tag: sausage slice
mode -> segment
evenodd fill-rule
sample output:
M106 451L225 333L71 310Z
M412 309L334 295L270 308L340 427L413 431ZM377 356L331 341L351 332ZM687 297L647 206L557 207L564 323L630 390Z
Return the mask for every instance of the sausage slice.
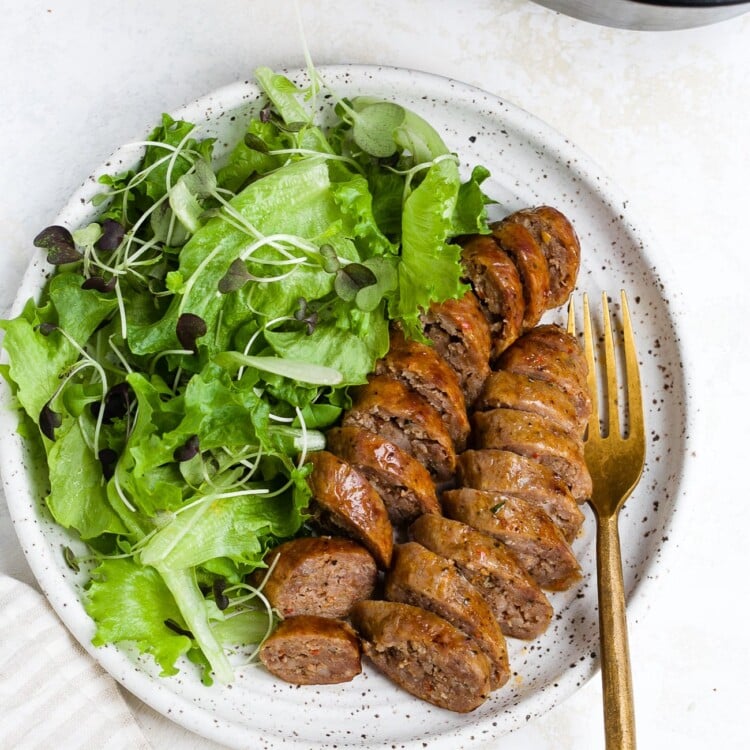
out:
M558 474L569 487L574 498L579 501L590 498L592 490L592 480L585 461L582 442L552 428L548 422L536 414L500 408L485 412L476 412L473 417L476 445L480 448L491 448L512 451L536 460Z
M503 543L460 522L439 516L426 515L417 519L409 528L410 538L437 554L454 561L459 571L480 593L488 603L505 636L532 640L546 630L553 613L551 605L539 586L510 553Z
M568 543L575 539L584 521L583 513L564 482L547 467L535 460L509 451L490 449L465 451L460 457L457 469L458 484L473 489L494 491L513 495L541 507L559 527Z
M443 509L447 516L464 523L503 542L542 588L555 591L564 590L580 579L580 567L570 547L559 529L541 508L509 494L461 488L444 492L442 496Z
M350 616L363 641L363 650L376 667L403 689L421 699L443 708L462 713L472 711L486 700L490 692L490 666L488 660L475 641L441 617L424 609L401 603L381 601L364 601L356 604Z
M351 681L361 670L361 655L359 639L351 627L341 620L309 615L300 615L283 620L260 648L259 657L264 666L276 677L297 685L333 684Z
M264 586L264 593L273 607L284 617L303 615L317 615L327 617L346 617L355 602L372 597L377 577L377 566L372 556L364 547L350 539L328 536L299 538L284 543L270 550L265 557L265 562L272 567ZM266 570L256 570L253 575L253 582L257 584L265 577Z
M574 404L581 431L583 431L591 413L591 398L589 393L587 376L588 370L584 354L575 338L569 335L558 326L538 326L521 337L503 353L498 362L498 368L534 379L551 382L565 392Z
M521 224L531 233L541 248L548 264L550 279L550 288L549 307L555 307L561 305L565 302L574 288L580 264L580 244L574 228L570 221L557 209L547 206L520 210L508 217L503 221Z
M491 687L495 689L505 684L510 675L505 639L499 625L487 603L478 592L457 570L454 563L432 552L416 542L408 542L394 547L394 563L386 575L385 586L385 599L423 607L443 617L475 640L490 661L492 668Z
M524 330L528 330L536 325L549 307L550 279L548 267L543 251L533 236L523 225L499 222L491 225L492 234L499 247L503 249L516 265L523 286L525 309L523 323Z
M436 410L447 426L457 451L461 451L465 448L470 429L464 396L456 373L433 347L405 337L401 329L395 328L391 331L390 348L386 356L376 363L375 374L384 374L401 381L408 387L419 394Z
M581 426L574 406L569 396L554 384L548 381L532 379L524 375L504 370L498 370L491 373L485 382L483 390L475 405L476 409L482 411L497 408L508 408L536 413L561 430L577 438L582 436Z
M309 454L308 461L314 467L307 480L313 496L314 504L312 510L318 524L324 528L332 527L341 530L361 542L370 552L380 567L389 567L393 544L393 531L383 500L365 477L349 464L326 450Z
M525 312L524 289L516 266L509 256L489 235L474 235L462 248L462 262L466 278L471 284L489 322L492 339L491 358L495 358L521 335Z
M407 523L424 513L441 513L433 481L424 466L395 444L374 433L358 427L349 426L330 429L326 434L327 448L333 453L357 468L373 485L385 503L392 524Z
M422 317L424 335L434 343L436 350L448 363L456 373L463 389L467 405L471 406L479 393L484 381L490 370L489 366L491 343L489 324L473 292L469 292L460 299L450 299L438 304L434 303Z
M343 426L358 426L382 436L419 460L433 476L441 480L449 479L454 472L456 457L453 441L444 422L434 408L421 396L408 388L401 382L385 375L375 375L370 378L368 384L353 389L354 403L342 420Z

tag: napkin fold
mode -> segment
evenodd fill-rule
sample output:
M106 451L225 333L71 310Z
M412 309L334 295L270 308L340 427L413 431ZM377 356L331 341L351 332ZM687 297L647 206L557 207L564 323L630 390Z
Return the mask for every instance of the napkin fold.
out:
M28 585L4 575L0 577L0 718L0 747L15 750L59 748L66 750L150 750L150 746L126 704L113 678L101 668L69 633L44 597Z

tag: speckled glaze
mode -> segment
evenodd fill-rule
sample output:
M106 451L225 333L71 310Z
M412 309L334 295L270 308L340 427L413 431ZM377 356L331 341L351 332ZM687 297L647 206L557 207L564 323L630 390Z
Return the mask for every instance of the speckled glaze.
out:
M577 689L597 671L598 632L594 562L593 518L587 508L583 534L573 543L586 575L577 588L550 596L556 613L546 635L530 643L509 640L512 680L475 711L465 716L447 712L409 697L369 667L353 682L340 686L299 688L276 681L260 667L243 667L232 686L204 688L191 664L185 663L176 678L160 678L154 662L125 647L92 648L93 625L79 603L85 577L66 568L61 553L62 544L81 547L53 523L43 508L44 481L15 431L17 421L7 387L3 386L0 419L0 452L5 493L20 542L41 587L64 622L86 649L123 685L160 712L188 728L233 747L257 750L357 748L468 750L487 746L491 741L549 709ZM591 293L595 307L603 289L614 298L620 287L628 292L639 349L647 410L648 453L644 477L620 517L625 580L631 614L648 600L648 580L658 576L660 563L670 537L686 452L687 388L680 360L679 340L670 314L669 287L659 276L657 255L621 197L599 170L569 142L527 113L487 93L458 82L416 72L379 67L337 66L319 70L334 96L365 94L396 100L426 117L460 156L463 170L482 163L493 172L483 187L498 203L490 208L493 219L523 207L545 203L561 209L574 223L582 244L582 266L577 290ZM221 89L183 108L175 115L201 124L201 134L217 137L218 153L225 152L242 131L247 114L259 103L258 87L248 81ZM96 177L132 166L141 153L137 147L123 147L86 182L59 215L56 222L73 228L93 218L94 212L88 201L98 190ZM41 256L28 269L12 314L17 314L26 299L37 294L50 270ZM305 74L294 70L289 74L301 82ZM563 321L562 311L544 319ZM321 99L324 115L332 99Z

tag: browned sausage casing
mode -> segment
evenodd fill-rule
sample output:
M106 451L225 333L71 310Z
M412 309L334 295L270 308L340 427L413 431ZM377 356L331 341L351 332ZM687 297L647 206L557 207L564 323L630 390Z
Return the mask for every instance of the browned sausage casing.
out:
M349 426L330 429L326 434L327 446L330 451L357 468L370 481L381 496L387 508L392 524L407 523L423 513L441 513L433 481L423 465L393 443L374 433L361 428Z
M505 636L531 640L546 630L553 613L551 605L539 586L499 540L477 531L464 523L439 516L424 515L410 525L409 534L412 539L437 554L454 561L459 571L480 593L488 603Z
M505 370L498 370L491 373L485 382L483 390L475 405L476 410L482 411L498 408L508 408L535 413L544 418L561 430L579 439L582 435L581 425L573 403L567 394L551 382L542 380L535 380L523 375Z
M567 299L575 286L580 263L580 244L573 226L569 220L557 209L547 206L520 210L508 217L503 221L521 224L531 233L543 251L549 269L550 281L550 290L549 307L561 306Z
M523 321L523 329L527 330L537 325L542 316L549 306L550 280L548 266L542 250L530 232L521 225L501 222L491 225L492 233L496 242L511 258L518 270L524 292L525 311Z
M583 501L591 496L592 480L585 461L582 442L552 428L546 420L534 414L503 408L484 412L476 412L473 417L475 432L475 442L478 448L492 448L512 451L536 460L558 474L568 486L576 500Z
M487 603L478 592L457 570L454 563L413 542L395 546L393 565L386 575L385 594L387 599L423 607L443 617L477 641L492 665L491 686L495 689L505 684L510 674L505 640L499 625Z
M456 373L440 355L434 347L406 338L400 329L393 327L390 338L390 348L387 355L376 363L375 374L384 374L401 381L408 387L419 394L436 410L447 426L457 451L461 451L465 448L470 429L464 396Z
M353 397L354 403L342 420L342 426L358 426L381 435L418 459L439 480L448 480L454 472L456 457L452 438L439 414L424 398L393 378L381 375L370 377L368 384L354 389Z
M349 464L327 451L310 453L307 461L313 465L313 470L309 476L308 481L316 507L319 524L324 527L331 526L344 531L362 543L370 551L380 567L389 567L393 544L393 530L383 500L365 477Z
M448 363L457 374L465 395L467 405L471 406L481 389L484 381L490 370L489 364L491 345L491 338L489 324L473 292L469 292L460 299L450 299L438 304L434 303L423 317L424 333L434 344L437 351Z
M556 325L542 325L533 329L520 338L504 352L498 363L500 369L524 375L530 378L552 382L569 396L575 408L581 431L583 431L591 413L591 399L588 388L588 369L584 355L576 339Z
M510 451L491 449L468 450L459 457L457 477L460 485L473 489L494 491L514 495L541 507L559 527L569 543L576 537L583 523L584 517L578 504L563 481L549 469L535 460Z
M329 684L348 682L361 672L360 644L357 635L348 624L340 620L308 615L301 615L283 620L262 646L258 656L269 672L289 683L300 685Z
M476 642L438 615L420 608L401 603L381 601L363 601L356 605L351 614L352 622L363 640L363 650L378 669L405 690L421 699L443 708L458 712L470 712L484 702L490 693L490 664Z
M442 498L444 512L449 517L463 522L482 532L496 537L506 545L522 565L542 588L555 591L566 589L580 578L580 566L560 530L542 509L526 501L508 494L463 488L444 492Z
M495 358L521 335L525 312L524 289L516 266L509 256L490 236L476 235L471 237L462 249L462 262L465 274L482 306L484 312L489 322L492 340L491 357Z
M328 617L346 617L355 602L372 597L377 577L377 566L372 556L364 547L350 539L335 537L308 537L295 539L284 543L271 550L265 555L265 562L272 567L263 590L271 605L284 617L300 615L316 615ZM259 570L254 573L253 580L257 585L265 576L266 571Z

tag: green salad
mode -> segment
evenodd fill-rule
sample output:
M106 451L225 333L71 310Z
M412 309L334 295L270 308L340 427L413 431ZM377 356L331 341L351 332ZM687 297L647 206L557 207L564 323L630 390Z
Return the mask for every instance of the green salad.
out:
M323 84L316 74L305 89L266 68L255 75L265 97L232 151L216 164L212 139L201 138L195 125L165 116L144 143L143 159L131 172L103 177L98 220L80 228L48 227L34 239L55 269L38 302L30 300L17 318L0 322L9 364L1 366L22 415L19 431L45 453L49 475L46 505L52 517L86 544L60 550L69 566L88 572L85 608L96 624L95 644L131 642L154 658L165 676L173 674L182 655L201 665L205 682L233 680L232 652L244 657L272 630L275 615L260 590L246 582L269 548L286 539L307 532L307 452L325 447L325 432L348 405L347 387L362 383L388 349L390 320L398 321L410 336L422 337L419 315L430 303L464 295L456 236L487 231L482 181L489 173L479 165L467 181L460 178L457 158L427 122L398 104L364 97L336 100L333 124L324 128L315 121Z

